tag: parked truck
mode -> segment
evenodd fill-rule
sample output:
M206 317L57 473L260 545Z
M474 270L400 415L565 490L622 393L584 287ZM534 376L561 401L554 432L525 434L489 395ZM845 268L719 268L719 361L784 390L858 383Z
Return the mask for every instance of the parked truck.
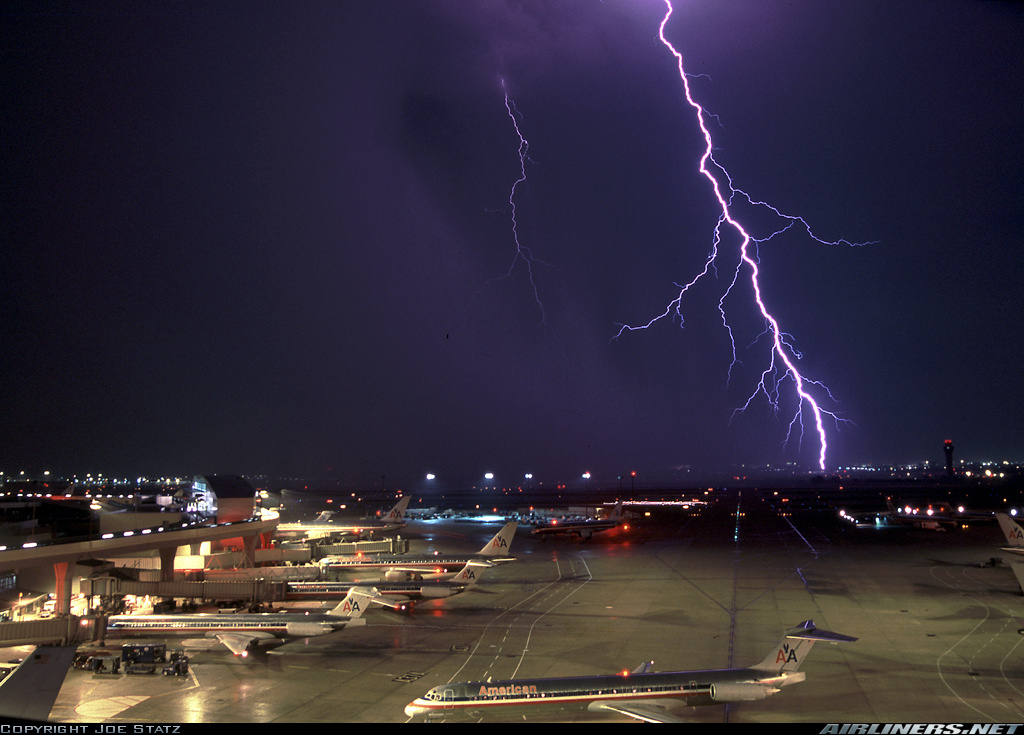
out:
M148 641L148 642L123 643L121 650L121 662L126 674L148 674L155 673L158 665L163 665L167 660L166 643L162 642Z

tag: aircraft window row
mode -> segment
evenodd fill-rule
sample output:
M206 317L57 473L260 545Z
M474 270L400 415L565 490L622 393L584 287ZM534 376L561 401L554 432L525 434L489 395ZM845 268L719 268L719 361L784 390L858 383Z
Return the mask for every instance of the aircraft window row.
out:
M692 683L683 685L669 684L633 687L629 686L624 686L608 688L569 690L558 692L514 693L487 695L484 699L529 699L571 697L583 696L588 697L628 694L644 694L664 692L690 692L694 693L710 690L710 683ZM437 701L443 698L439 693L429 692L425 698Z
M120 629L148 629L156 627L162 628L191 629L207 629L221 627L234 628L240 625L229 621L204 622L184 621L169 621L161 623L155 623L147 621L117 621L108 627ZM258 621L254 623L245 623L244 628L278 628L281 624L276 622L266 621Z

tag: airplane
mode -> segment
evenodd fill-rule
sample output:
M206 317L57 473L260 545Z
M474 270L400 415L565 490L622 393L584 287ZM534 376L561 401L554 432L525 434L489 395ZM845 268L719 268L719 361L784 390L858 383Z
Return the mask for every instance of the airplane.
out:
M48 720L52 707L71 668L77 648L77 644L65 646L40 645L0 681L0 718L14 718L44 722Z
M280 538L317 538L336 534L350 536L361 537L365 534L381 533L393 531L405 526L405 517L411 496L403 496L380 521L368 521L356 524L346 523L335 523L330 521L333 511L323 511L311 522L280 523L274 534Z
M1005 513L996 513L995 516L999 525L1007 539L1009 546L1000 548L1002 551L1006 551L1011 553L1024 555L1024 529L1013 520Z
M556 520L545 526L539 526L532 531L533 535L541 536L558 535L569 535L584 539L590 539L596 533L610 530L622 526L624 530L628 530L628 525L622 521L622 501L618 501L606 519L586 520L574 523L561 523Z
M425 599L443 599L463 592L477 583L483 569L491 567L491 563L484 561L470 560L452 579L396 581L381 580L371 581L361 581L355 584L372 586L374 593L371 597L371 601L397 611L409 611L414 603ZM356 588L352 582L297 582L288 582L285 595L287 599L297 600L304 599L327 599L345 594Z
M515 560L509 554L510 546L518 525L515 520L504 525L486 545L474 554L425 554L361 555L326 556L318 562L322 569L329 571L360 570L382 568L386 569L384 580L391 581L426 580L451 578L470 561L486 561L494 564Z
M670 711L677 706L697 706L761 700L779 692L782 687L804 681L807 673L797 670L815 642L853 642L856 638L819 629L809 620L787 631L778 646L761 662L748 668L655 673L651 671L654 662L647 662L630 672L605 675L440 684L405 707L407 717L441 717L457 714L477 716L505 712L522 714L523 709L545 707L560 710L580 709L621 714L644 722L684 722Z
M186 647L207 645L213 638L226 646L236 656L246 657L253 647L276 645L284 642L284 638L320 636L343 628L366 625L366 618L360 617L378 593L374 588L353 586L347 593L344 599L333 609L325 613L207 613L185 614L119 615L108 617L106 631L118 635L185 634L204 630L206 639L186 639L183 643Z
M1001 547L1002 551L1018 555L1024 555L1024 529L1005 513L996 513L995 517L1007 540L1009 546ZM1010 561L1010 568L1024 593L1024 563Z
M975 518L974 514L967 516L962 508L956 513L948 503L941 501L924 504L906 504L901 508L894 507L891 497L886 497L887 510L883 512L865 513L855 514L840 510L840 516L860 528L910 527L928 530L941 531L953 528L970 519Z

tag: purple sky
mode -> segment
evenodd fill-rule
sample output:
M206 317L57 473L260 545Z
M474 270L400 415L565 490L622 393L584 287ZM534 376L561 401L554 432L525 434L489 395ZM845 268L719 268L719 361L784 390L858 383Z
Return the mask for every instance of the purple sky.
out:
M398 0L368 3L35 3L3 15L3 288L0 336L3 352L0 470L125 476L212 473L335 476L358 485L380 482L410 487L430 471L454 485L475 483L488 470L510 484L529 471L545 482L567 481L588 470L601 483L633 470L671 482L685 465L698 470L771 462L813 468L819 447L811 433L784 446L790 408L775 416L762 398L734 419L764 367L760 324L745 292L726 301L741 361L729 378L730 344L716 308L731 265L684 302L685 319L613 339L621 324L642 324L661 312L707 259L717 215L708 183L696 170L703 143L668 51L656 39L663 1L461 2ZM667 34L684 55L695 96L709 110L716 155L739 189L805 219L823 239L875 243L861 247L827 246L790 233L758 248L766 299L800 353L803 374L828 384L845 424L829 426L829 466L942 459L942 440L954 439L958 458L1024 460L1024 386L1018 357L1024 317L1021 289L1024 163L1024 12L1017 3L904 0L846 2L679 1ZM529 148L528 177L515 196L519 240L533 255L534 285L516 255L508 197L519 174L518 139L504 105L502 79L514 101Z

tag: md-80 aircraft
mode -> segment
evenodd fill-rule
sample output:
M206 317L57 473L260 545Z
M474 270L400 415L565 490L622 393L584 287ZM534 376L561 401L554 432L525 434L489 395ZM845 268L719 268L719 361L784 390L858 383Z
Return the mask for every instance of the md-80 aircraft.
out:
M1006 513L996 513L995 515L1001 529L1006 537L1009 546L1000 548L1001 550L1016 554L1024 555L1024 529L1018 524Z
M583 539L590 539L594 534L612 530L621 526L628 529L622 518L622 502L618 501L607 518L569 522L553 521L547 525L537 527L532 531L533 535L541 536L562 535L574 536Z
M361 571L369 569L385 569L385 581L449 579L453 577L471 561L481 561L495 564L515 560L508 554L518 523L513 521L508 523L482 548L474 554L457 554L439 553L433 554L349 555L325 557L318 562L322 569L330 571Z
M809 620L787 631L780 643L763 661L749 668L651 673L652 661L629 673L592 676L453 683L437 686L407 706L404 711L408 717L442 718L455 715L490 718L510 714L522 715L528 710L581 710L615 713L648 722L685 722L672 713L673 708L761 700L779 692L782 687L804 681L807 674L797 670L814 643L821 641L833 643L855 641L855 638L819 629Z
M1007 540L1008 546L1001 547L1001 550L1017 555L1024 555L1024 529L1018 524L1006 513L995 513L996 519ZM1024 590L1024 563L1011 561L1010 567L1015 576L1023 592ZM1024 633L1024 627L1018 631Z
M368 581L364 580L354 584L371 587L374 593L370 600L385 607L400 611L409 611L415 602L428 599L443 599L463 592L477 583L483 570L491 566L489 562L470 560L457 574L446 579L399 581L380 580ZM336 598L356 588L351 582L307 582L298 581L287 583L286 597L291 600Z
M331 519L333 511L323 511L312 522L282 523L278 525L274 535L280 538L306 538L313 539L336 534L359 538L368 535L393 531L405 526L405 515L411 496L405 495L379 520L371 520L359 523L343 522L334 523Z
M185 635L204 631L207 639L214 638L226 646L237 656L246 656L254 646L266 646L284 643L286 638L303 638L323 635L346 627L365 625L367 621L361 616L378 592L372 588L353 587L335 608L325 613L225 613L115 615L108 618L106 632L124 636L167 634ZM186 646L203 645L194 639L183 641Z

